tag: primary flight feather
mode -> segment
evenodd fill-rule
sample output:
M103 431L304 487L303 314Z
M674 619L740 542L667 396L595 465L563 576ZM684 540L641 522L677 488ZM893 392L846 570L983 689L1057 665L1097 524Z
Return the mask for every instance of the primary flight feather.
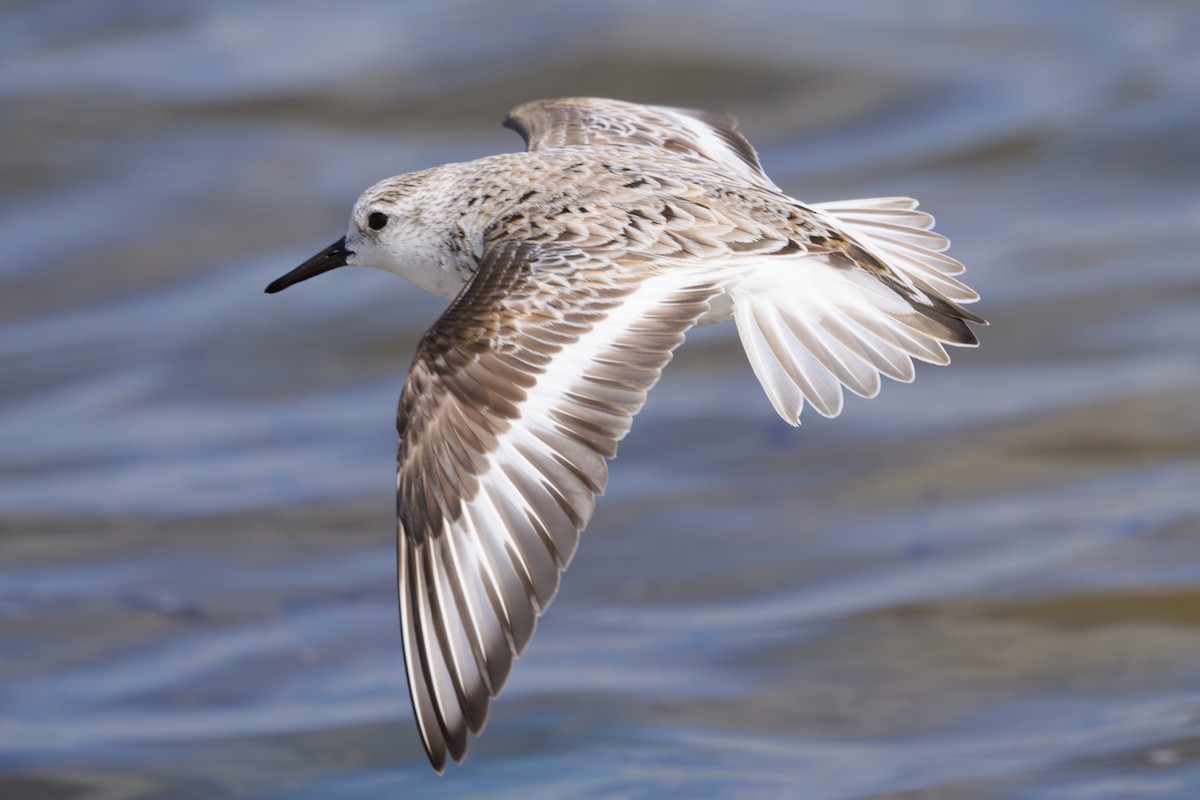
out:
M963 307L979 297L953 276L963 271L914 199L895 197L807 205L784 194L764 173L755 152L728 115L592 98L533 101L514 109L504 123L525 138L526 150L389 178L368 189L356 202L346 236L266 288L271 293L339 266L360 265L389 270L453 302L419 343L398 407L397 568L404 653L414 712L429 759L437 771L465 756L468 734L482 731L491 699L498 694L555 593L607 478L607 464L688 328L733 318L751 366L777 413L796 425L806 402L827 417L841 412L843 387L868 398L880 391L880 375L911 382L914 360L948 364L945 345L974 346L978 341L967 323L987 324Z

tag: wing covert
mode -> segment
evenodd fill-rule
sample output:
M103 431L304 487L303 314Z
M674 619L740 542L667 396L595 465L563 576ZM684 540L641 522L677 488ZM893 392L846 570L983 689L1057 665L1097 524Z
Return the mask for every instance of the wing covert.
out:
M482 731L491 698L497 695L534 631L537 616L549 605L607 478L607 464L661 371L720 286L701 270L664 269L656 262L615 253L594 253L567 246L497 241L485 252L478 273L420 342L398 409L398 585L406 664L415 715L432 765L441 772L448 756L458 761L465 753L468 732Z
M764 172L752 145L738 130L737 120L731 115L662 106L650 106L599 98L565 98L529 102L514 108L505 120L503 125L519 132L530 151L574 146L609 145L653 148L715 162L758 185L777 188Z

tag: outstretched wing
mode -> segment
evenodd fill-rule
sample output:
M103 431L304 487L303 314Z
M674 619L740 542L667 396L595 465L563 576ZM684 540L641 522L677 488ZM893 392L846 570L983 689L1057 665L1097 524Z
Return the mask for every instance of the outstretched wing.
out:
M931 230L933 217L916 210L917 202L909 198L879 198L812 205L802 215L810 246L803 254L766 257L731 290L736 324L752 368L780 416L796 425L806 402L827 418L841 413L844 387L865 398L878 394L881 374L906 383L914 379L913 358L942 365L950 362L944 345L974 347L978 341L968 323L987 325L983 319L962 307L978 299L978 294L953 277L964 270L961 264L943 253L949 241Z
M447 754L459 762L465 754L468 731L478 734L485 724L490 699L498 694L534 630L536 618L550 603L607 478L607 464L671 355L719 288L706 273L624 254L591 252L568 246L497 241L489 246L473 279L422 340L401 397L398 414L398 586L406 664L414 711L429 758L437 771L444 769Z
M504 125L518 132L524 139L529 151L572 146L609 145L648 147L696 157L717 163L758 185L777 188L764 173L753 147L737 129L737 120L731 115L668 107L642 105L621 101L596 98L565 98L529 102L514 108L505 120Z

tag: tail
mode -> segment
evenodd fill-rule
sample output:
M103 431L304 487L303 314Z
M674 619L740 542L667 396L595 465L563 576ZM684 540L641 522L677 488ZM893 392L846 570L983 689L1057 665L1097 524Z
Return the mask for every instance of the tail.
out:
M753 369L775 409L788 423L796 425L806 401L827 418L839 415L843 403L842 386L865 398L878 394L881 374L906 383L914 379L913 359L944 365L950 362L944 345L975 346L979 343L967 323L988 324L961 306L978 300L978 294L952 276L964 271L962 263L942 254L950 241L931 230L933 217L916 209L918 201L908 198L875 198L809 206L842 246L828 253L769 258L730 289L739 334Z

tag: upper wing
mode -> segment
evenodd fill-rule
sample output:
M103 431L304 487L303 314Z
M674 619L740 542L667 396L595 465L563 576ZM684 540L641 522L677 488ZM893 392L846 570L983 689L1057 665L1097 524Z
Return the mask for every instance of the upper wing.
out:
M753 147L737 130L737 120L731 115L668 107L641 105L622 101L594 98L565 98L529 102L514 108L505 120L504 125L518 132L524 139L529 150L586 145L625 145L656 148L697 157L720 164L759 185L776 188L763 171Z
M498 241L485 252L477 274L420 343L400 401L398 416L398 584L406 664L415 714L430 761L441 772L448 754L458 762L466 751L467 730L477 734L485 724L490 698L496 696L533 632L536 618L549 604L608 476L606 465L672 353L719 289L712 278L695 269L668 269L645 258L591 252L567 246Z

